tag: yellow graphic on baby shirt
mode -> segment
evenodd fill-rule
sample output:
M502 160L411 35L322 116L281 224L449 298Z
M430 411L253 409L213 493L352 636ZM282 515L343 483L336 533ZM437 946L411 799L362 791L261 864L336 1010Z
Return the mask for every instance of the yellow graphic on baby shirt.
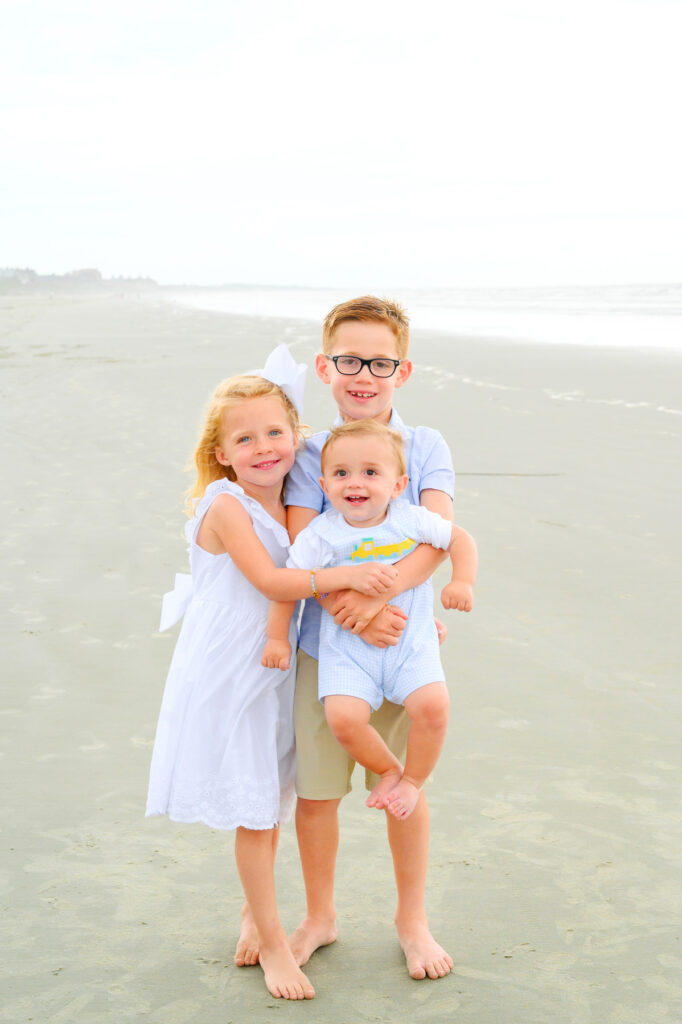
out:
M369 559L375 560L382 557L388 558L394 556L401 557L417 545L415 541L408 537L401 541L380 545L375 544L373 538L363 538L362 542L355 548L351 556L351 561L358 559L362 560Z

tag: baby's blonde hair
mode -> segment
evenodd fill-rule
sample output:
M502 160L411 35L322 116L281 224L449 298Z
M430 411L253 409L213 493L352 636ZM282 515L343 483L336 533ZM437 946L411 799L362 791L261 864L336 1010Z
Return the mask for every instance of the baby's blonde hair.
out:
M207 487L214 481L226 478L234 482L237 478L232 467L221 465L216 456L216 448L220 447L224 412L246 400L262 397L273 397L280 401L288 418L297 446L303 437L304 426L300 422L297 410L289 398L279 386L259 376L253 375L238 375L221 382L216 388L206 408L203 425L189 469L196 468L197 476L193 486L187 491L185 507L188 515L192 516L196 501L203 497Z
M333 428L321 451L321 467L323 475L326 461L330 450L335 442L345 437L361 438L365 437L380 438L387 442L395 458L399 476L403 476L406 472L406 464L403 439L399 432L372 419L365 419L346 423Z
M409 319L403 307L394 301L370 295L348 300L334 307L327 315L323 323L322 338L322 352L326 355L331 354L335 338L335 332L341 323L348 321L373 322L386 324L395 336L398 359L406 359L409 345Z

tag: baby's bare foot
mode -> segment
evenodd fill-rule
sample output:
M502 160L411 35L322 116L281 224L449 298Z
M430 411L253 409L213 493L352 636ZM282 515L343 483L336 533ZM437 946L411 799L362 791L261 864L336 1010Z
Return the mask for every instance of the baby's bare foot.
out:
M385 804L386 810L398 819L404 819L410 815L418 802L421 789L412 782L403 776L398 782L387 794L385 798Z
M240 933L234 957L234 963L239 967L256 965L259 961L259 944L256 926L247 903L242 907Z
M398 925L398 935L401 947L405 955L407 968L411 977L417 979L429 978L436 979L446 976L453 969L453 961L449 954L438 944L432 936L426 923L408 925L402 928Z
M313 953L319 948L333 943L336 939L338 934L335 919L316 920L307 916L289 937L289 943L294 959L299 967L307 963Z
M400 769L396 768L382 775L378 784L372 790L366 800L366 805L373 808L382 809L387 806L386 801L387 794L395 788L401 777Z
M262 946L260 950L260 962L264 972L265 983L270 993L276 998L281 998L293 1000L306 999L312 999L315 994L314 989L309 980L295 962L290 948L285 940L281 942L268 947Z

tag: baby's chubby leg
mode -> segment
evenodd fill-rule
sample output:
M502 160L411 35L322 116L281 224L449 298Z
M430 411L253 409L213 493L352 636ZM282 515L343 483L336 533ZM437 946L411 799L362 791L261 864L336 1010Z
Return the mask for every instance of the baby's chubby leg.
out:
M389 749L379 734L369 721L372 709L368 702L358 697L334 694L326 696L324 702L326 718L332 732L338 741L352 758L359 763L381 777L379 784L372 790L366 802L369 807L383 807L386 793L393 789L402 774L402 766Z
M385 808L398 819L406 818L414 809L418 801L421 788L435 766L443 746L447 729L449 705L449 695L444 681L422 686L406 697L404 705L410 721L405 769L401 778L385 797Z

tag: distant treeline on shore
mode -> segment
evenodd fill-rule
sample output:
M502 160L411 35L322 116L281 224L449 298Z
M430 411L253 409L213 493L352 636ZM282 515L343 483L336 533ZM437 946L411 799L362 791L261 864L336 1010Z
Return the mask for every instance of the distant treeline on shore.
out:
M156 288L158 283L149 277L124 277L104 278L98 269L81 269L62 274L40 274L29 268L0 268L0 294L20 294L37 292L98 290Z

